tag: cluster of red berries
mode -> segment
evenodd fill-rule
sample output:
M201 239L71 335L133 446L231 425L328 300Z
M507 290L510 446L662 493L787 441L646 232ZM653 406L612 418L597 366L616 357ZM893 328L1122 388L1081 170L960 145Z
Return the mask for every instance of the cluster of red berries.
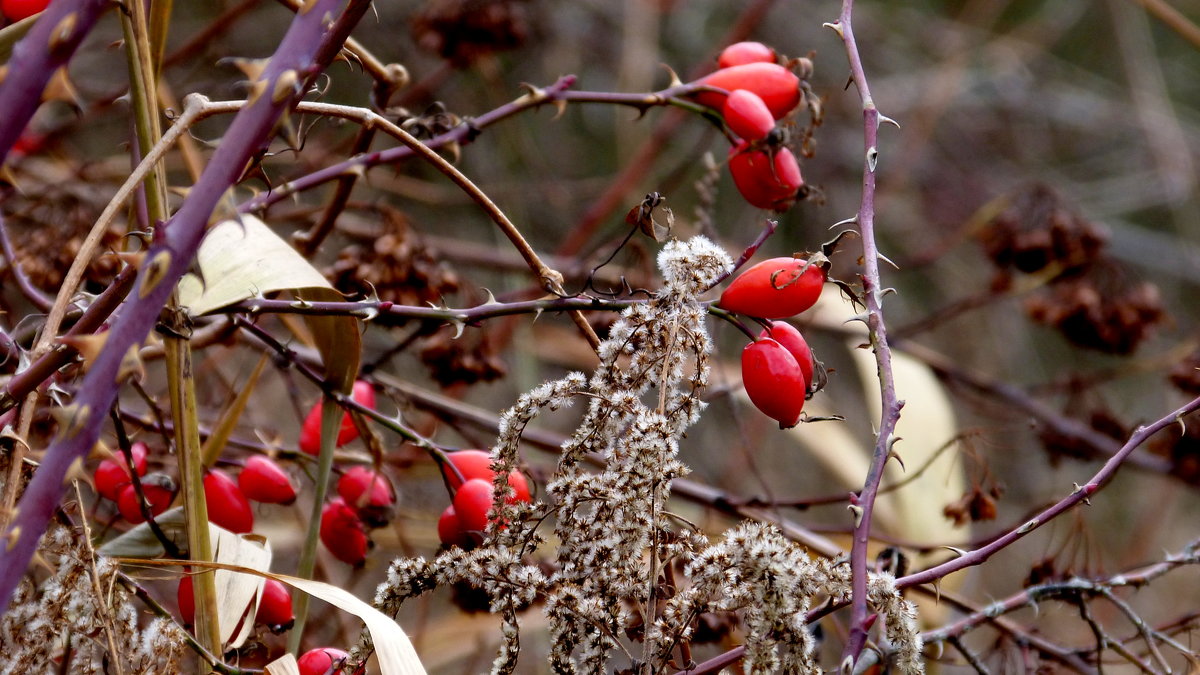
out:
M718 58L719 69L697 82L728 92L703 91L694 96L699 103L721 111L726 125L735 137L735 142L729 153L728 163L735 185L747 202L756 207L784 211L792 205L804 184L797 158L784 144L775 124L794 110L803 100L800 80L795 73L778 63L778 57L774 50L760 42L740 42L725 48Z
M741 361L743 384L750 399L759 410L780 423L781 428L792 427L799 423L804 404L813 387L815 361L805 340L796 328L783 321L771 321L756 340L744 348ZM779 257L756 264L738 276L723 293L718 303L723 309L764 319L784 319L806 311L818 301L827 274L822 266L800 258Z
M343 471L337 485L338 496L329 500L323 507L319 532L322 543L338 559L357 568L365 563L368 550L373 545L368 535L368 529L383 526L390 521L397 499L395 491L390 481L380 470L363 466L355 466ZM316 457L320 450L320 432L323 401L317 401L304 420L299 440L299 448L304 452ZM370 383L361 380L354 383L351 397L356 403L374 410L376 402L375 391ZM359 437L359 431L348 411L343 416L336 439L336 446L341 447Z
M457 546L470 549L482 541L482 534L488 523L488 513L494 501L494 485L495 473L491 468L492 459L490 454L481 450L462 450L447 454L453 468L445 467L447 483L454 494L453 503L444 510L438 521L439 540L446 546ZM520 471L512 470L507 476L512 491L507 503L531 502L531 495L527 478Z

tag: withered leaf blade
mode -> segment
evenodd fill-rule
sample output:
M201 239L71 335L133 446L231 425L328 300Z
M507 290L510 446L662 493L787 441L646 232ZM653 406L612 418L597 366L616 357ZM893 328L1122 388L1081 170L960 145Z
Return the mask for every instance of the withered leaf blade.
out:
M639 228L642 233L660 243L664 242L669 236L674 220L673 212L667 207L661 207L662 221L655 217L655 211L666 200L660 193L654 192L646 195L642 202L632 208L625 217L625 222Z

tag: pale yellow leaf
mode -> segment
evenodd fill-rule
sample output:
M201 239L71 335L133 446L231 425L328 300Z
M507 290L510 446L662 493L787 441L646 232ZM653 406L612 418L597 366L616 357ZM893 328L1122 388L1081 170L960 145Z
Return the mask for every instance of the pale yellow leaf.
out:
M332 286L309 262L258 218L244 214L239 220L228 220L215 225L206 236L197 254L197 263L204 282L192 275L186 276L179 284L180 304L188 308L193 315L199 315L262 294L289 289L326 289L332 292Z
M296 657L288 653L265 666L265 672L269 675L301 675Z
M219 567L214 576L219 612L218 619L222 644L229 650L242 645L252 632L253 622L264 581L262 577L240 573ZM239 568L253 569L264 573L269 570L272 556L270 545L263 536L251 534L235 534L209 522L214 561Z

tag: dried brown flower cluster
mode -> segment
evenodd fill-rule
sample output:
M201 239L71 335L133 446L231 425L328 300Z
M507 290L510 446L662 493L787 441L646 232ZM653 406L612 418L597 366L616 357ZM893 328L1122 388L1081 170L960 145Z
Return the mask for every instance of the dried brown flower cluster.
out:
M66 527L55 527L44 536L40 555L54 571L37 585L28 579L19 587L15 598L0 624L0 675L67 672L82 674L115 672L113 660L120 659L120 672L129 674L181 672L179 660L189 654L180 627L170 619L158 618L145 623L140 621L142 614L130 601L130 595L123 584L116 582L117 566L105 558L95 557L79 543L84 535Z
M374 601L381 610L394 614L404 600L442 585L466 582L487 592L502 622L504 641L493 667L495 674L512 672L520 646L517 613L542 600L549 623L551 669L557 673L606 672L615 654L622 654L635 673L667 670L678 648L692 641L704 615L736 616L746 640L745 668L749 672L820 672L805 612L826 599L845 600L850 594L849 565L815 558L767 524L747 523L728 531L713 544L704 534L668 516L671 480L688 472L676 455L685 430L697 421L705 405L698 395L707 384L711 343L705 327L706 311L697 299L731 264L728 254L701 236L688 241L667 243L658 259L666 285L651 302L628 308L599 349L601 364L589 379L577 372L529 391L503 416L494 456L496 495L485 544L469 552L454 548L429 561L422 558L395 560ZM517 464L522 430L540 411L565 406L585 396L590 406L573 436L564 444L559 466L547 489L550 504L506 504L508 471ZM871 578L870 604L884 619L882 635L899 673L923 670L914 607L899 595L890 576L878 575ZM543 541L536 524L552 514L557 544L552 563L542 568L533 559ZM601 460L600 470L585 468L584 458ZM684 577L663 581L679 569Z
M1122 262L1105 254L1107 234L1103 228L1074 213L1057 193L1043 185L1032 185L1010 198L1007 207L989 221L982 231L981 237L985 250L1005 276L995 286L1007 286L1009 266L1021 272L1049 275L1047 287L1026 302L1026 312L1034 321L1055 327L1074 345L1107 353L1122 355L1131 354L1167 316L1157 288L1151 283L1134 280Z

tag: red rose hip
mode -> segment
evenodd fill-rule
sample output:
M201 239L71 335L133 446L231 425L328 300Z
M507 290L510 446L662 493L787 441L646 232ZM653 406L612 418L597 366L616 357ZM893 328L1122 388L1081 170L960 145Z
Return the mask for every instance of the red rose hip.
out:
M778 342L769 338L763 338L744 347L741 360L743 385L753 404L766 415L779 422L781 428L793 427L799 422L805 401L805 385L801 368L789 351Z
M463 530L468 533L485 531L488 521L488 512L492 506L494 495L493 484L485 480L476 478L468 480L455 493L453 507Z
M482 479L490 483L494 481L495 474L491 469L492 457L490 453L480 450L461 450L446 454L450 462L462 475L465 480L470 480L475 478ZM522 502L528 503L532 501L528 480L524 474L514 469L508 474L508 481L513 490L513 495L509 503ZM452 469L444 468L451 489L457 489L462 483Z
M751 41L745 41L732 44L723 49L718 58L718 68L725 68L752 63L762 62L775 63L777 58L774 50L761 42Z
M472 548L475 542L462 526L457 516L454 506L450 504L442 513L438 521L437 528L439 539L446 547L456 546L467 549Z
M113 501L117 500L123 488L131 482L130 473L123 453L117 453L112 457L102 460L97 467L93 477L93 481L97 490L100 495ZM130 451L134 461L134 466L139 476L145 475L147 470L147 459L148 449L145 443L136 442L131 445Z
M294 615L291 596L286 585L281 582L271 578L267 578L264 583L263 590L255 617L255 622L268 626L273 632L278 633L288 630L294 623Z
M780 65L773 63L755 62L720 69L700 79L698 83L731 92L740 88L754 93L760 97L776 120L781 119L798 106L801 99L800 80L794 73ZM716 109L722 109L727 94L713 91L703 91L695 94L695 99L703 105Z
M253 455L247 459L245 465L238 478L238 484L242 492L248 499L260 502L286 505L294 502L297 496L296 489L289 475L272 459L261 455Z
M319 532L321 541L334 557L355 567L361 566L365 561L370 542L363 523L354 509L348 505L340 498L334 498L323 507Z
M725 120L731 131L739 137L748 140L760 140L766 137L775 126L775 121L766 105L757 94L743 89L738 89L731 92L723 104L722 113Z
M780 343L795 358L803 373L806 393L811 388L814 369L814 361L811 350L800 331L790 324L782 321L775 321L760 333L760 338L771 338Z
M315 404L304 420L299 440L299 448L306 453L314 456L319 454L320 446L321 418L324 399ZM351 397L354 401L367 408L374 409L376 401L374 389L369 382L358 380L353 387ZM358 430L348 412L343 417L335 445L340 447L352 441L358 437Z
M320 647L304 653L296 662L301 675L335 675L343 662L348 657L348 653L342 650L330 647Z
M203 479L209 521L225 529L235 533L247 533L252 531L254 520L253 512L247 498L234 480L221 470L213 469L206 473Z
M748 203L759 208L766 208L781 212L791 207L804 183L797 160L789 148L778 148L773 154L761 149L752 149L746 140L731 148L728 162L731 175L739 192Z
M727 310L760 318L779 319L790 317L809 309L819 298L825 279L825 272L820 266L801 259L789 257L779 257L760 262L738 275L722 294L717 305Z
M175 485L171 478L163 474L148 474L141 479L142 489L145 496L149 511L152 516L157 516L165 511L170 505L173 499L175 491ZM119 511L124 519L133 524L145 522L134 485L130 482L123 487L117 501Z

